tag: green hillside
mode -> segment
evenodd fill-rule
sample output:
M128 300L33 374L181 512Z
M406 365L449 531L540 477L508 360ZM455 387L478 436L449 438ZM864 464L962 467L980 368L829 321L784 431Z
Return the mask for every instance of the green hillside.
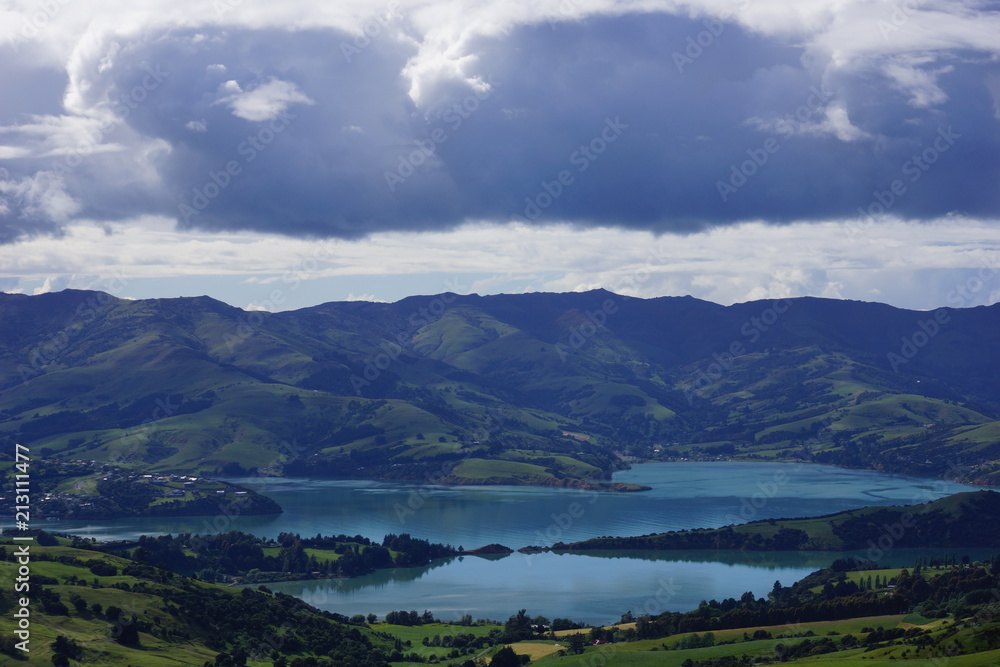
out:
M31 572L28 613L28 654L16 646L26 638L14 634L19 625L15 615L21 608L12 586L0 590L0 660L5 664L53 665L56 652L73 660L72 664L108 664L150 667L189 665L285 665L300 658L325 656L331 659L327 664L345 667L385 665L393 649L392 640L344 617L320 611L291 596L247 589L237 589L199 581L131 560L83 548L64 547L30 545ZM0 565L0 578L13 582L19 565L10 557L19 547L7 542Z
M275 559L285 569L293 556L337 563L376 545L344 542L347 536L305 538L283 535L273 548L247 534L231 533L196 538L142 537L137 543L96 545L83 540L50 537L29 545L31 577L26 590L14 591L21 543L0 537L0 577L12 584L0 590L0 660L4 664L55 665L100 664L148 666L253 667L403 667L425 663L462 667L503 655L505 645L543 665L698 665L702 667L779 662L844 664L864 659L866 664L908 660L917 665L947 658L947 664L991 665L1000 651L1000 556L983 561L919 558L912 568L882 568L874 561L841 559L787 587L777 582L765 598L750 594L704 601L695 609L651 614L624 610L619 625L588 629L567 619L532 618L524 609L501 624L465 618L458 624L444 625L429 612L392 611L381 622L373 615L348 617L318 610L294 597L269 590L224 586L178 573L211 562L220 570L230 568L241 581L257 571L258 560ZM386 555L418 562L437 546L401 535L385 538ZM976 497L952 497L937 511L961 514ZM31 620L26 631L19 627L18 614Z
M420 480L460 483L598 484L631 460L742 458L793 458L995 484L1000 474L1000 307L918 313L876 304L807 298L720 306L690 298L635 299L599 290L587 293L412 297L393 304L349 302L274 314L245 312L206 297L128 301L97 292L67 291L36 296L0 294L0 443L0 457L8 457L15 441L28 445L35 457L111 463L154 473L210 474L224 472ZM945 322L912 353L904 345L934 316Z
M995 666L1000 655L1000 594L997 587L1000 558L988 563L951 564L945 563L917 563L914 569L878 569L874 563L864 563L860 569L843 560L786 588L777 583L767 597L755 599L749 592L737 598L703 601L697 610L638 616L624 615L620 624L575 635L569 631L547 640L522 641L511 645L516 653L537 656L531 664L558 666L606 665L612 667L671 665L678 667L723 667L753 664L910 665Z
M626 549L666 550L675 549L723 549L772 551L795 550L857 550L885 551L894 548L1000 548L1000 532L982 528L1000 525L1000 493L992 490L957 494L919 505L904 506L868 507L818 517L762 520L722 528L676 531L633 537L602 537L569 544L557 543L551 547L558 550Z

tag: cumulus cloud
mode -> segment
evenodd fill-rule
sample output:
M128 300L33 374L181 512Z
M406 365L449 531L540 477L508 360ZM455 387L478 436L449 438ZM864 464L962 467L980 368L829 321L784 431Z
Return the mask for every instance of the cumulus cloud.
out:
M345 300L351 302L355 301L366 302L384 303L385 301L377 298L374 294L354 294L353 292L349 292Z
M71 281L71 278L67 276L59 276L55 277L46 277L42 285L33 290L33 294L37 295L42 294L60 291L68 287Z
M232 110L234 115L247 121L260 122L273 119L287 110L292 104L316 104L310 98L300 91L294 83L272 79L248 91L243 91L235 81L230 81L225 84L225 90L233 93L218 101L229 106Z
M986 5L937 0L910 6L847 0L799 3L729 0L543 0L530 4L472 0L400 0L381 7L355 0L320 6L296 2L247 5L152 0L148 3L64 5L35 27L30 12L3 9L2 19L14 28L6 45L0 86L38 85L17 101L0 99L0 153L11 183L33 182L55 170L67 204L49 214L22 198L0 209L0 232L8 241L30 232L53 233L68 220L82 216L113 221L152 215L172 217L183 229L252 230L297 236L356 238L383 231L448 229L474 219L609 226L684 233L757 219L776 223L837 218L863 211L897 180L907 187L887 206L890 215L929 220L955 211L991 220L1000 210L997 109L1000 13ZM936 145L932 168L906 169ZM941 150L941 131L956 139ZM71 158L69 172L52 167Z
M0 215L12 220L14 226L20 222L27 226L36 226L40 229L51 229L70 220L81 208L79 202L66 192L65 183L62 177L50 171L41 171L31 176L18 179L5 179L6 171L0 168Z
M141 293L199 295L208 293L234 304L281 310L332 300L395 300L414 293L471 292L577 291L600 288L639 297L687 294L724 304L756 299L806 295L879 301L922 310L951 304L948 297L971 280L974 293L962 306L993 303L1000 288L1000 227L954 217L919 224L895 219L878 226L859 226L856 220L776 226L754 221L677 237L608 227L584 229L571 225L468 224L450 232L383 232L366 239L319 241L244 232L176 231L168 218L144 218L105 226L92 223L69 224L64 239L44 237L0 247L0 286L7 290L29 293L46 286L120 290L122 284Z

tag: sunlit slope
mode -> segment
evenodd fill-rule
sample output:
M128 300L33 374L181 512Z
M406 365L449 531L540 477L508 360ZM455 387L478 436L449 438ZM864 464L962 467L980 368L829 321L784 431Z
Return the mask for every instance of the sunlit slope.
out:
M599 290L587 293L412 297L396 303L335 303L275 314L242 311L206 297L126 301L95 292L70 291L36 296L0 295L0 438L27 443L40 454L122 462L164 471L265 469L275 472L417 479L452 475L455 465L465 465L450 481L510 479L553 484L605 476L625 457L804 456L834 463L991 481L998 456L1000 307L918 313L876 304L807 298L721 306L685 297L638 300Z

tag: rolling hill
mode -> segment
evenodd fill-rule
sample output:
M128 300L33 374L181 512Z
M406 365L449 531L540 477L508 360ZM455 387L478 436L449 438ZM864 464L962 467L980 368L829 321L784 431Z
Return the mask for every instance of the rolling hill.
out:
M995 484L1000 477L1000 306L918 312L872 303L811 298L750 302L726 307L688 297L634 298L603 292L482 296L448 294L408 298L395 303L338 302L282 313L246 312L207 297L124 301L99 292L68 290L35 296L0 294L0 440L6 457L20 441L37 457L107 462L161 472L300 474L467 483L598 485L609 473L635 459L708 458L794 458Z
M680 549L716 549L773 551L828 550L832 551L865 550L874 558L893 548L981 548L1000 549L1000 534L982 528L1000 523L1000 493L990 490L956 494L920 505L861 508L818 517L762 520L714 529L683 530L633 537L600 537L570 544L557 543L551 548L562 551L578 551L606 549L671 550Z
M175 574L169 570L94 550L86 542L77 545L31 546L31 587L14 594L13 585L0 593L0 663L42 665L97 664L167 667L180 665L247 666L316 664L316 656L326 657L329 665L385 667L393 651L393 639L374 632L361 621L319 610L292 596L263 590L237 589ZM3 543L0 576L14 582L18 563L6 555L18 552L20 544ZM29 629L19 624L15 613L27 614Z

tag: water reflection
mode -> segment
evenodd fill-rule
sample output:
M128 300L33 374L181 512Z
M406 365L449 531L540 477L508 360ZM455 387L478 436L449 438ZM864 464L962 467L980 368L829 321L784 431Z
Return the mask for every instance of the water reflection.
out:
M267 587L297 596L321 609L349 615L374 613L380 616L395 610L429 610L443 620L459 620L466 612L478 618L505 619L524 607L531 613L570 618L589 623L611 623L627 610L640 612L684 611L696 608L701 600L737 597L750 590L757 598L767 595L776 579L786 586L841 557L864 556L864 552L760 552L699 550L668 552L647 552L610 550L573 553L510 554L498 560L470 556L441 560L424 567L384 570L355 579L272 583ZM911 565L917 557L969 556L975 561L993 556L990 550L902 549L891 552L882 563L892 567Z

